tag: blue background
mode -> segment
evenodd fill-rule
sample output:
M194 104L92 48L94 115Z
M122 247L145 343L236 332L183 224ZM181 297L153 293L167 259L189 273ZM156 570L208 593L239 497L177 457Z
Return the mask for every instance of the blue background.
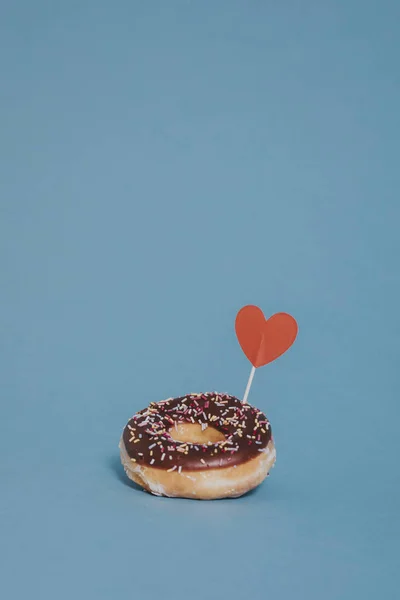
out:
M400 524L398 359L399 323L399 154L400 148L399 1L348 0L341 2L317 0L278 2L254 0L178 1L5 1L0 9L1 329L0 508L1 591L6 599L194 598L344 600L397 599ZM270 478L254 493L235 501L200 502L154 498L129 486L119 465L117 442L128 417L151 401L194 391L219 390L242 396L250 368L236 341L233 326L237 310L246 303L259 304L267 316L279 310L293 313L301 327L297 343L284 357L257 372L249 400L269 415L277 442L278 460Z

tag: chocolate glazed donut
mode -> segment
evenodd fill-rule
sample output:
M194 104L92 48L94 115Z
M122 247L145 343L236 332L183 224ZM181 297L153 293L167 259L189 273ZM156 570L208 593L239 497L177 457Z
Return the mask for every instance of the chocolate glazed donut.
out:
M265 478L274 464L276 455L269 421L261 411L227 394L206 393L188 395L151 404L132 417L124 429L120 443L121 459L128 477L153 494L159 495L206 499L240 496L261 483Z

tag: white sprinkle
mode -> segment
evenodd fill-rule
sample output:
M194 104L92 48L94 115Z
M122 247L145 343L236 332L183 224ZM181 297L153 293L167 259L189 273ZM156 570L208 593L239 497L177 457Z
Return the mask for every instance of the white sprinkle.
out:
M180 474L182 470L182 466L179 466L178 471Z
M157 443L153 443L153 444L149 446L149 448L150 450L157 445L155 444Z
M174 471L177 467L175 464L172 468L167 470L167 472L169 472Z
M163 461L165 457L165 453L163 453L161 457L161 461Z
M150 464L152 465L155 461L154 457L152 460L151 458Z

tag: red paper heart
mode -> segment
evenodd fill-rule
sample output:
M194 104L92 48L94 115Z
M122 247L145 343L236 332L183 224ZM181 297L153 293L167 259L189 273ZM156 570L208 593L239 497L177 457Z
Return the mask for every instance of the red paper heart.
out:
M271 362L276 359L289 349L296 339L298 328L296 321L291 315L284 313L279 313L275 314L266 320L261 309L255 306L249 305L242 308L237 315L235 325L236 333L240 345L244 353L253 366L258 368Z

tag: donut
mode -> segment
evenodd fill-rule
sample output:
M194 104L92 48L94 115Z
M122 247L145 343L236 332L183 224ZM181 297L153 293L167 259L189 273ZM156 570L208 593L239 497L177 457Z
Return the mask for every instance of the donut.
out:
M200 499L215 499L241 496L257 486L266 478L276 459L276 451L269 421L261 411L231 395L210 392L188 395L152 403L130 419L123 431L119 446L122 464L128 477L151 494L161 496Z

